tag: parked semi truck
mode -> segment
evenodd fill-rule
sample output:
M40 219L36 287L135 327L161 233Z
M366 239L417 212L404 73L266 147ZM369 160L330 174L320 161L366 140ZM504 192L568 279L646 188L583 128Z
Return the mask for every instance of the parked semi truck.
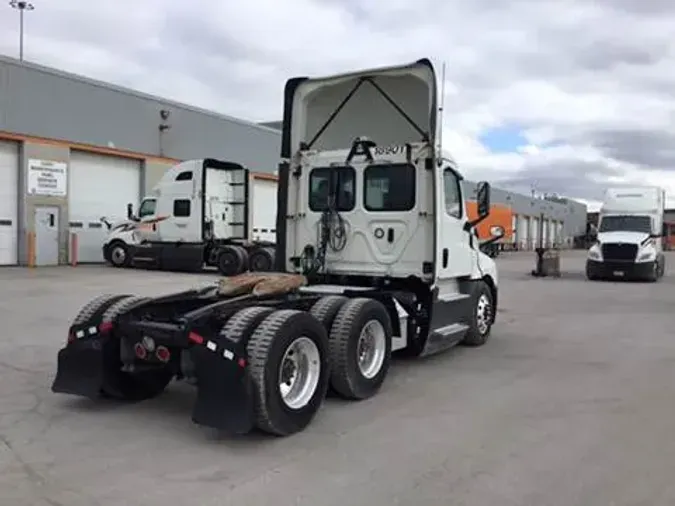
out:
M103 246L103 255L106 261L117 267L140 267L173 270L194 271L202 270L205 265L217 267L220 273L229 277L246 271L270 271L274 265L274 240L264 240L266 231L275 229L276 195L259 194L256 184L248 169L236 163L213 159L186 160L170 168L142 201L136 217L131 203L128 207L128 219L122 223L108 224L109 231ZM263 238L255 238L262 230Z
M665 257L663 251L665 192L662 188L651 186L611 188L606 190L603 202L599 214L599 221L596 239L589 249L586 265L586 275L589 280L609 278L626 278L641 279L655 282L663 276L665 271Z
M513 226L514 214L511 207L507 205L496 203L491 204L488 217L477 225L475 229L477 236L480 241L486 243L481 247L485 253L494 258L499 254L503 245L513 241ZM479 217L478 208L478 202L474 200L469 200L466 204L468 220L475 220ZM500 240L492 241L492 230L497 227L504 232Z
M357 400L376 396L387 376L394 350L418 357L437 353L458 344L481 347L489 339L499 303L496 262L480 251L473 229L489 215L490 184L478 184L476 220L468 219L459 170L436 148L437 88L434 68L427 58L408 64L319 78L293 78L286 82L276 230L276 272L240 274L199 289L153 297L124 294L103 295L86 304L74 318L65 346L60 351L52 391L95 398L101 395L126 400L148 399L160 394L174 378L196 383L197 393L192 418L195 423L235 433L245 433L255 428L284 437L308 426L322 405L329 386L342 397ZM235 164L222 167L226 174L240 170ZM495 241L503 233L495 227Z

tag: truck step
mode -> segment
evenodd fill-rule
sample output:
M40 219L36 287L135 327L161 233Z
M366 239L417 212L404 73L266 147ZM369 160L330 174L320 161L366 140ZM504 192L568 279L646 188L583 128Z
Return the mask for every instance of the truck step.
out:
M429 336L420 357L428 356L442 352L454 346L460 342L470 327L462 323L454 323L432 331Z

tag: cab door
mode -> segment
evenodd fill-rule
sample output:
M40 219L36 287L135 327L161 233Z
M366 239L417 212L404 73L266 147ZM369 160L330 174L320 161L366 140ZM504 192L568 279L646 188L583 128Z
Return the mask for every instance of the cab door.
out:
M463 228L468 221L464 201L460 175L449 165L443 168L438 174L436 189L437 226L436 275L442 293L444 284L449 287L454 285L454 280L460 277L471 276L475 259L476 252L471 246L471 230L467 231Z
M159 230L156 211L157 207L157 198L145 198L142 202L139 208L138 217L139 221L136 226L136 234L141 241L146 241L155 242L159 240Z

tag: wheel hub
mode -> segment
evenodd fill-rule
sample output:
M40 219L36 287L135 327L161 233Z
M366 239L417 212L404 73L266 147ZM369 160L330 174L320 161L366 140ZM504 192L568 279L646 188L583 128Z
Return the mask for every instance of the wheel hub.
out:
M486 334L489 328L491 321L492 316L491 307L490 301L487 295L481 294L478 301L476 311L476 321L478 330L482 335Z
M280 395L284 403L291 409L299 409L305 406L314 395L319 382L321 367L319 350L315 343L305 336L301 336L292 342L287 348L280 365L278 382Z
M386 347L386 335L383 325L377 320L371 320L363 326L357 345L357 361L361 374L368 379L375 377L379 372L384 362Z
M126 256L125 252L123 248L119 246L115 246L112 250L111 255L111 257L114 263L121 263L125 260Z

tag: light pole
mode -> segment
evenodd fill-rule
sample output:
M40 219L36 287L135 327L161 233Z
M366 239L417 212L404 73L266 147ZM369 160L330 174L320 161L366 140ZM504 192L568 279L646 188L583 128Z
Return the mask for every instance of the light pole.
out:
M34 5L27 1L21 0L11 0L9 3L12 8L19 10L20 18L20 61L23 61L23 49L24 27L24 11L31 11L35 9Z

